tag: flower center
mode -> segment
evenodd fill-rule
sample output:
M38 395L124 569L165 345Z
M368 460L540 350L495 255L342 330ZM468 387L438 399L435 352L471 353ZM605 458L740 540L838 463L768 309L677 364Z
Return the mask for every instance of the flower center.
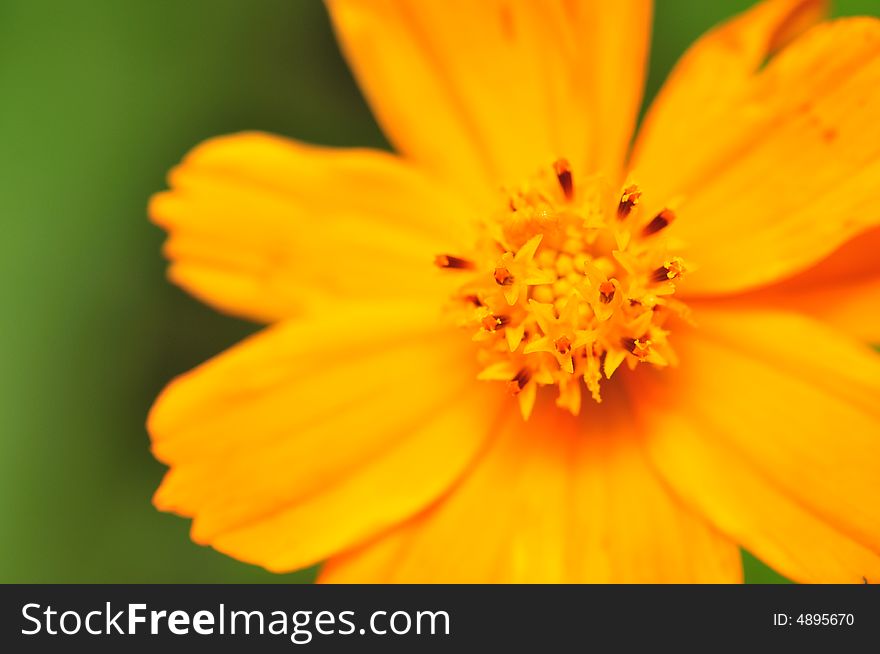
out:
M538 386L558 386L557 405L578 415L584 386L594 401L601 402L600 381L611 378L624 362L631 371L641 364L665 366L676 361L663 326L671 315L686 316L686 307L672 297L686 267L682 259L669 252L665 229L674 219L674 212L667 208L652 216L643 216L640 189L632 183L617 191L605 187L599 178L576 180L566 160L559 160L523 186L506 192L498 210L483 222L477 244L467 256L438 255L437 266L462 275L462 285L455 304L461 326L471 331L480 346L481 379L503 381L511 393L517 395L524 419L532 412Z

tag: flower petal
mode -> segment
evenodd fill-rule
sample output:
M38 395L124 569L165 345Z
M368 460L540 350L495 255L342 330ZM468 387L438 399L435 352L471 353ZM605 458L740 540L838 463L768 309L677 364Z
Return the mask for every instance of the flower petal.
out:
M668 77L645 117L634 148L633 163L648 188L670 193L690 176L694 176L701 162L711 157L717 142L717 137L709 141L695 137L716 132L724 115L733 110L752 84L766 58L776 52L792 38L819 20L825 12L828 4L826 0L771 0L757 3L753 8L707 32L688 49ZM674 165L670 165L670 153L674 154Z
M676 338L682 365L677 369L640 376L636 390L646 447L662 475L682 499L779 572L795 580L807 582L857 582L880 579L880 438L880 358L872 351L802 316L770 311L729 311L701 306L695 313L701 328Z
M651 19L651 3L647 0L541 2L494 0L327 0L340 43L385 133L401 153L481 193L494 189L499 182L517 183L560 156L568 158L577 170L602 170L616 176L628 145L641 98Z
M431 263L435 255L464 241L469 209L452 194L388 153L365 150L341 150L313 147L265 134L245 133L210 140L197 147L170 175L171 190L154 196L149 207L152 219L170 232L165 251L171 262L170 277L198 297L227 312L263 321L273 321L293 315L314 296L354 297L366 294L376 297L406 297L442 280Z
M514 414L505 422L486 455L477 462L470 473L433 507L366 546L330 559L319 578L325 582L708 582L740 582L742 573L738 548L674 501L657 479L635 440L625 401L612 397L579 419L560 411L546 395L527 424Z
M290 570L307 566L361 541L415 513L447 488L482 446L499 402L508 399L498 389L477 383L474 357L462 343L459 331L438 326L437 313L410 303L372 304L364 307L337 307L324 315L277 324L172 383L155 404L148 421L155 456L172 467L153 499L159 508L194 517L192 538L235 557L274 570Z
M745 69L732 88L719 81L727 79L717 53L737 53L751 42L763 43L779 30L778 23L762 24L761 40L752 32L753 20L778 7L803 5L782 2L763 5L696 46L672 81L669 93L661 96L639 142L634 165L646 195L658 203L674 202L678 219L668 230L684 243L683 257L696 263L700 269L681 285L681 294L700 295L736 292L785 279L825 258L847 240L879 223L876 205L880 197L880 124L876 119L880 106L880 21L868 18L844 19L816 27L774 57L766 67L748 76ZM712 64L712 79L723 88L719 100L685 107L696 99L676 93L688 81L696 85ZM752 72L761 62L754 56L765 49L747 49Z
M731 298L732 302L786 309L807 314L865 342L880 344L880 244L880 229L876 228L848 242L819 264L792 278L758 291Z

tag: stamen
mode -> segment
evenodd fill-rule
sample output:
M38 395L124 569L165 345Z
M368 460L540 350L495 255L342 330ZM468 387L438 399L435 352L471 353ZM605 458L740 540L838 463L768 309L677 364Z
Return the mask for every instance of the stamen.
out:
M461 314L458 323L472 330L471 339L478 349L479 379L503 383L516 398L523 418L528 419L541 388L554 385L558 392L556 405L576 415L582 409L583 388L595 402L602 402L600 386L643 365L660 367L675 364L676 358L669 341L668 318L687 317L687 306L673 298L678 280L685 272L684 262L672 252L664 231L675 218L673 210L664 208L652 218L641 212L642 191L634 183L623 186L615 212L607 213L605 183L600 177L584 176L575 191L573 171L565 158L554 161L551 175L548 165L519 188L505 189L494 212L487 216L470 260L445 254L436 258L440 268L467 268L477 272L467 275L456 297L456 308Z
M554 164L554 170L566 200L572 200L574 194L573 179L569 163L566 159L558 159Z
M507 268L503 267L496 267L494 273L494 278L497 284L501 286L508 286L514 284L514 277Z
M613 300L615 293L615 287L613 283L609 281L604 281L599 286L600 301L604 304L609 304Z
M643 236L649 236L658 232L666 228L669 224L673 222L675 218L675 213L669 209L664 209L659 213L643 228L642 233Z
M508 383L508 389L513 395L517 395L527 385L531 378L531 374L529 370L525 368L521 368L517 373Z
M621 343L626 350L638 358L643 359L649 355L652 343L649 339L635 339L626 337L621 339Z
M653 271L650 278L652 282L656 283L673 280L680 277L684 272L684 266L681 258L675 257L667 262L662 266Z
M640 202L641 192L637 185L630 185L624 189L617 210L617 215L620 220L622 220L628 217L634 207Z
M484 329L489 332L494 332L498 329L502 328L508 324L510 320L508 316L497 316L490 314L482 319L481 323Z
M669 269L665 265L654 270L651 275L650 278L651 281L657 283L669 280Z
M560 355L564 355L568 354L571 350L572 346L572 342L568 337L563 335L555 340L554 343L556 350Z
M435 265L441 268L448 269L474 269L474 263L466 259L450 255L437 255L435 258Z

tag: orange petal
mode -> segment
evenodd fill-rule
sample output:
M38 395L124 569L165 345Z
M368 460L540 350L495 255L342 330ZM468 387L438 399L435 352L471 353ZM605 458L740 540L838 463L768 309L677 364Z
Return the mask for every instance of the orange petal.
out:
M503 393L475 380L474 357L462 345L460 333L439 327L435 310L423 310L411 303L371 304L365 307L337 307L322 317L277 324L172 383L154 405L148 424L156 457L172 466L153 500L159 508L194 517L192 538L237 558L276 570L290 570L306 566L354 545L416 512L446 489L481 447Z
M669 91L660 97L640 139L634 165L645 194L660 204L677 197L677 221L668 231L686 244L682 254L699 268L681 287L682 294L700 295L735 292L784 279L820 261L853 236L878 223L876 205L880 198L880 92L880 20L866 18L845 19L818 26L776 55L765 68L754 72L782 25L791 28L785 8L812 7L804 3L782 2L765 4L700 42L671 80ZM740 53L749 64L727 86L724 62ZM707 97L721 87L719 99L698 103L699 98L678 91L687 83L700 87ZM784 20L767 21L773 15Z
M848 242L822 262L799 275L756 292L752 292L731 298L732 303L748 303L752 305L787 309L812 316L862 341L880 344L880 245L880 229L874 229Z
M338 150L308 146L266 134L246 133L209 140L192 151L170 175L171 190L154 196L149 207L152 219L170 232L165 251L171 262L170 277L193 294L225 311L263 321L273 321L296 314L299 308L315 296L351 297L356 296L406 297L442 280L432 262L435 255L463 243L463 228L470 216L466 207L455 196L390 154L366 150Z
M784 575L802 582L856 582L880 579L880 438L880 357L872 351L807 318L779 312L759 311L728 311L698 306L695 313L701 329L675 335L681 362L680 368L641 376L635 389L646 447L663 476L684 501L713 521L718 527Z
M742 580L738 548L674 501L653 474L635 440L625 400L611 396L578 419L556 408L551 397L544 395L528 424L513 414L501 428L490 449L467 476L433 507L369 545L329 560L322 573L321 582L733 582Z
M327 0L340 43L381 125L398 150L415 160L482 193L495 188L498 182L516 183L560 157L568 158L576 171L603 169L610 175L616 175L628 143L641 97L651 18L651 3L646 0L542 2L487 0Z
M694 177L701 163L712 156L718 139L717 135L709 142L694 137L717 132L723 116L733 111L754 82L755 76L768 56L777 51L793 37L819 20L825 12L828 4L826 0L772 0L757 3L753 8L706 33L690 47L673 69L647 113L637 138L633 154L633 163L643 187L654 193L671 193L690 177Z

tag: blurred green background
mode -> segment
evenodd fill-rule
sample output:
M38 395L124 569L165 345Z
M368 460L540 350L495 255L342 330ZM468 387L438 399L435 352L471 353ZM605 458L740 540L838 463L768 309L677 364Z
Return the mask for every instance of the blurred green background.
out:
M322 144L381 146L386 145L336 48L323 5L316 0L193 0L91 1L3 0L0 4L0 275L3 305L0 317L0 582L285 582L311 580L312 572L275 576L190 543L187 521L154 511L149 500L164 470L150 455L143 421L153 398L168 380L234 343L256 327L214 313L166 282L160 248L163 234L146 221L147 197L163 187L165 173L192 146L208 136L246 129L266 130ZM649 93L653 94L685 47L709 26L751 4L748 0L658 0ZM837 14L880 13L876 0L840 0ZM748 581L784 581L753 558L745 555Z

